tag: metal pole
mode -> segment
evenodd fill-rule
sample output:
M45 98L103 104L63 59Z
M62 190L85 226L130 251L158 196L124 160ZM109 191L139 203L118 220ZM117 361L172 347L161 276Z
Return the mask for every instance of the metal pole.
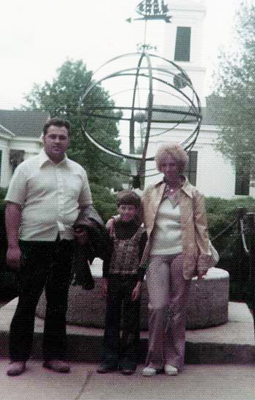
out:
M249 235L249 248L250 258L249 256L250 262L250 270L249 279L251 284L252 296L252 309L254 325L254 337L255 335L255 284L255 214L254 212L250 212L246 214L248 215L247 216Z
M243 301L244 297L244 283L242 267L243 254L244 254L241 235L241 220L243 220L246 211L243 207L239 207L236 209L236 213L238 220L237 228L238 232L238 238L236 252L235 270L233 275L235 275L235 277L233 277L234 282L238 289L238 299Z

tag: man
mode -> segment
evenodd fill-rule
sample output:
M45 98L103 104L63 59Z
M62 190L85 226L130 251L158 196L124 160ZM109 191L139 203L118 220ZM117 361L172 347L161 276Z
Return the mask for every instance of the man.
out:
M36 156L21 163L15 171L6 196L6 226L8 242L7 264L18 272L20 288L19 300L16 311L11 324L10 335L10 353L11 365L7 372L8 376L15 376L23 373L30 355L32 344L36 306L44 287L47 302L44 331L43 346L44 366L57 372L70 372L70 365L65 361L66 343L66 316L68 292L71 273L74 239L73 225L80 211L85 209L92 204L92 198L86 172L80 165L67 158L65 153L70 143L70 122L54 118L46 123L43 130L43 139L44 149Z

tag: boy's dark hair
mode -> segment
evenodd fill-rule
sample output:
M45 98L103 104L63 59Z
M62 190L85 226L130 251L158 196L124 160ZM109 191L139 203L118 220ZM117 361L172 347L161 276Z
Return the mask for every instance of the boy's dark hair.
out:
M43 134L46 135L49 127L53 125L54 126L61 127L65 127L67 129L69 137L70 135L70 131L71 129L69 121L58 118L52 118L46 122L43 128Z
M119 206L124 204L127 205L133 205L137 208L139 208L141 204L141 199L139 195L133 191L131 190L123 190L117 194L117 204L118 208Z

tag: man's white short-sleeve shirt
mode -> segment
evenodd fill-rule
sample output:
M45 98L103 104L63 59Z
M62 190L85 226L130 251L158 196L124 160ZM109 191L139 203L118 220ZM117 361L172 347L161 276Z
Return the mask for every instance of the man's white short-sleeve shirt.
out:
M86 171L77 163L65 157L60 163L54 164L48 157L43 149L38 155L21 163L16 169L11 181L6 197L6 201L12 202L22 206L22 218L20 228L20 239L32 241L55 241L59 233L61 239L73 240L73 231L72 227L79 213L79 208L92 204L92 198L87 176Z

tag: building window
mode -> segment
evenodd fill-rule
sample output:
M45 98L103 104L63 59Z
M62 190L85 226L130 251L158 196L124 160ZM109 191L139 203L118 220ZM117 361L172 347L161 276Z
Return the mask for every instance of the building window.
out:
M188 165L187 165L185 173L189 181L192 185L196 186L197 174L197 164L198 152L196 151L191 151L188 153L189 157Z
M189 27L177 27L176 37L175 50L174 60L177 61L183 61L187 62L190 61L190 54L191 34L191 28Z
M249 195L250 189L250 179L251 159L250 154L241 154L243 155L239 155L236 161L236 170L235 191L235 195Z
M10 163L12 167L12 172L13 174L15 170L20 163L24 161L24 157L25 151L23 150L10 150Z

